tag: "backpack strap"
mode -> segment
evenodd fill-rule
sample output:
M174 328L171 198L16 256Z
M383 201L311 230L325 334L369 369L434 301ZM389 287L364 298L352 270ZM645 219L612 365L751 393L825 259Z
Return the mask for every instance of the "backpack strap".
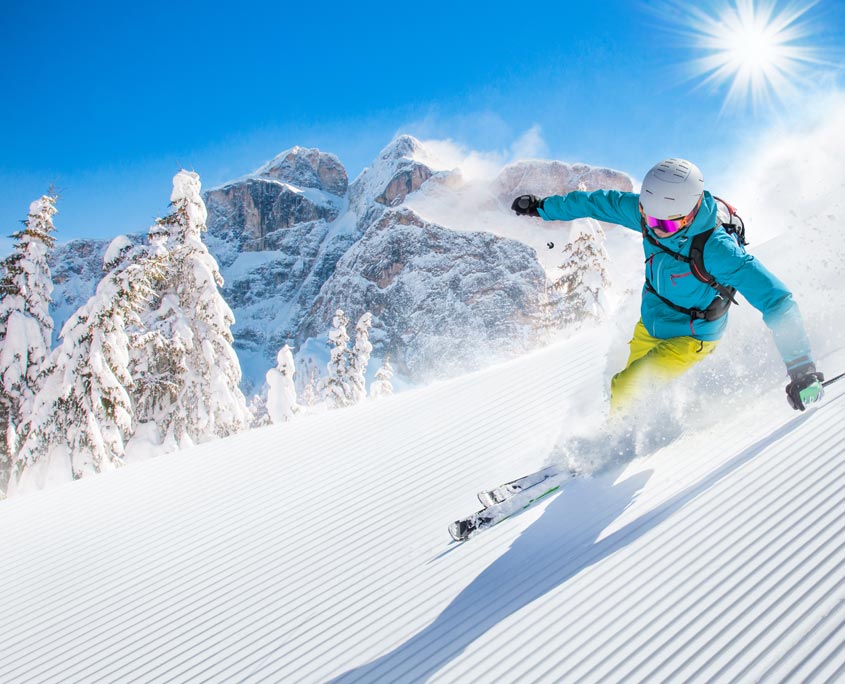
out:
M654 237L642 218L641 225L643 237L651 244L678 261L689 264L691 272L695 278L716 290L717 294L706 309L698 309L683 307L672 302L658 293L646 276L645 286L647 290L656 296L665 304L674 310L689 316L693 320L702 320L713 321L726 314L731 304L738 304L734 296L736 292L735 288L727 287L718 283L715 277L705 269L703 256L705 244L717 227L708 230L693 236L689 257L669 249Z
M734 296L736 292L735 288L726 287L718 283L715 277L705 269L703 256L705 244L712 234L716 231L715 227L698 234L693 237L690 252L690 265L693 275L699 280L707 284L717 291L721 298L726 300L730 303L739 305Z
M729 218L727 223L722 223L723 228L731 235L735 237L740 246L744 247L748 245L745 234L745 227L743 219L737 213L735 208L721 197L714 196L714 200L723 205L728 212Z
M646 278L645 286L647 290L657 297L667 306L674 310L689 316L693 320L704 320L711 321L719 318L726 313L730 303L718 296L714 298L709 306L705 309L699 309L682 307L672 302L658 293L649 280Z

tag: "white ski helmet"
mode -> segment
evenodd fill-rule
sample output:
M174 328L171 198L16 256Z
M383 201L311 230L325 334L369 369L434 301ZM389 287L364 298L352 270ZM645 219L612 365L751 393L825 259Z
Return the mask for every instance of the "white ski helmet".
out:
M660 162L650 169L643 180L640 196L640 203L645 214L660 219L676 219L688 215L695 207L704 192L704 181L702 173L696 165L683 159L671 158Z

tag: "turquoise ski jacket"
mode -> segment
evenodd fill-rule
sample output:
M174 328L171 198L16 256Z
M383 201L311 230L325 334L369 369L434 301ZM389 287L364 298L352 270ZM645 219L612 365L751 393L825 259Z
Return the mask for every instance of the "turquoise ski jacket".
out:
M748 302L762 313L764 321L771 330L778 350L789 371L810 361L810 347L798 307L789 289L754 257L746 252L731 235L719 228L706 242L703 255L705 267L720 284L735 288ZM571 220L588 217L620 225L640 233L642 228L638 193L601 190L592 192L572 192L565 195L545 198L538 213L545 220ZM689 309L705 309L716 296L715 290L695 277L688 264L677 260L643 239L646 277L658 293L674 304ZM720 339L727 325L728 313L714 321L696 320L669 307L643 285L641 313L643 323L650 335L662 339L681 336L691 336L698 340L713 341ZM688 228L659 241L670 250L688 257L693 236L717 225L717 204L711 193L705 191L701 206L695 219Z

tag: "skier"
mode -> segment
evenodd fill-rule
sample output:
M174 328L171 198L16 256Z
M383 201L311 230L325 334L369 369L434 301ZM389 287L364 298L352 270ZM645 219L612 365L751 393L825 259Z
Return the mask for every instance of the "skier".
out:
M822 398L824 376L816 370L797 304L788 288L742 247L744 243L721 226L734 216L732 208L706 191L701 171L689 161L673 158L659 162L646 174L640 194L616 191L575 192L541 199L533 195L521 195L511 205L516 214L565 221L588 217L620 225L642 233L645 256L645 280L641 303L641 317L634 329L627 365L611 381L611 415L618 416L632 407L645 390L673 380L713 352L726 327L728 309L737 290L762 313L791 379L785 390L789 404L798 411Z
M576 192L543 198L525 194L513 200L512 209L519 215L535 216L548 220L571 220L588 217L626 227L642 233L645 256L645 279L641 303L641 317L634 329L627 366L611 380L611 415L615 422L623 418L646 392L670 382L713 352L727 325L727 313L737 290L762 313L791 379L785 390L789 404L798 411L822 398L824 377L815 367L799 311L788 288L744 249L744 230L735 230L733 208L704 189L702 172L689 161L673 158L658 163L646 174L640 194L615 191ZM484 509L450 524L449 533L455 541L465 541L477 531L495 525L558 490L563 483L576 474L553 465L478 495Z

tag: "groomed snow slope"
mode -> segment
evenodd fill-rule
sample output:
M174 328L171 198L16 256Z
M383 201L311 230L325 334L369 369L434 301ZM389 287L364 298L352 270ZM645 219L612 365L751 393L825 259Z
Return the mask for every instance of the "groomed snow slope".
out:
M729 425L680 437L652 454L589 479L571 482L557 497L461 545L448 543L447 522L478 507L473 492L542 466L566 414L604 383L601 346L574 339L493 369L384 400L259 430L0 504L0 532L5 546L0 571L5 598L0 615L0 679L4 682L417 682L696 682L845 682L845 457L841 432L845 401L833 392L822 407L797 416L787 408L780 386Z

